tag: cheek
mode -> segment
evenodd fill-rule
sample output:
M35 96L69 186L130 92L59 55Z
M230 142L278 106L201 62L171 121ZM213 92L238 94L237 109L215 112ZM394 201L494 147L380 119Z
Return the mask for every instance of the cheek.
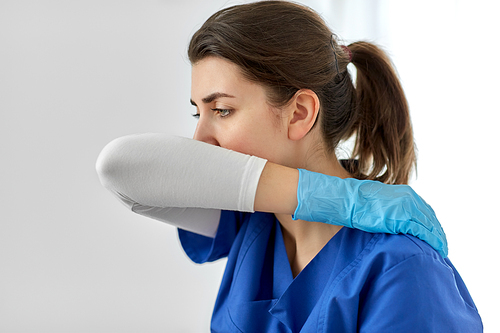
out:
M257 110L252 110L252 112L246 112L241 118L227 126L224 126L224 130L219 132L224 134L220 142L221 146L239 152L264 158L270 161L278 161L280 157L278 153L282 151L281 147L283 146L286 135L286 131L273 121L267 112L272 112L263 108L263 111Z
M224 138L224 142L220 144L225 148L246 154L251 155L262 157L263 150L258 136L240 130L236 130L229 133Z
M279 139L269 128L267 132L261 128L258 132L248 132L240 131L236 133L235 137L228 143L226 148L246 154L264 158L272 162L277 162L281 159L279 155L281 144Z

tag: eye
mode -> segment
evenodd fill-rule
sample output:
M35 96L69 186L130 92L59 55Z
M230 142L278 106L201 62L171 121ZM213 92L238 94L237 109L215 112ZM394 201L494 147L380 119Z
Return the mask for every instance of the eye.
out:
M211 109L211 110L219 114L220 117L226 117L230 115L232 110L228 109L224 109L215 108Z
M200 117L200 114L198 113L194 113L196 114L192 114L193 117L197 119L201 118Z

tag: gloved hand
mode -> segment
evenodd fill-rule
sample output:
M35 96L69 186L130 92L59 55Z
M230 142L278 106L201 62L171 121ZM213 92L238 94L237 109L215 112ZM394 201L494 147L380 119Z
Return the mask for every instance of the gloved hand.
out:
M448 256L447 240L444 232L432 208L407 185L390 185L374 181L366 181L349 178L345 179L299 169L299 180L297 192L298 205L292 217L296 220L299 219L345 226L369 232L396 234L400 233L413 235L428 243L444 257Z

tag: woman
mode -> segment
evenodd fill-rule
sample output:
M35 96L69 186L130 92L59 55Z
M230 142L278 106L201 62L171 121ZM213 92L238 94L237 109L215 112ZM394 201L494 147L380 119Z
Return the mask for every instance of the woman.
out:
M193 35L188 52L192 66L192 102L199 120L193 141L159 134L131 136L114 141L100 155L97 168L102 182L135 212L178 225L181 242L189 258L199 263L229 257L212 318L212 330L220 332L478 332L482 330L481 320L463 282L446 255L445 239L431 209L407 186L382 184L405 184L416 161L408 108L402 89L386 55L373 44L358 42L342 48L318 15L306 7L282 1L265 1L223 9L214 15ZM356 144L353 154L356 159L343 164L334 156L338 143L356 134ZM356 88L346 67L351 61L357 69ZM413 236L388 234L399 232L411 234L429 242L435 249Z

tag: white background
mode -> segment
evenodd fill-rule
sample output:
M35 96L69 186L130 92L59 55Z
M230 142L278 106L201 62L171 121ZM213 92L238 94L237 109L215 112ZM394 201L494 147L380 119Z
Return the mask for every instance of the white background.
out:
M63 1L0 0L0 332L206 332L225 262L199 266L191 263L181 251L174 228L130 213L99 184L94 168L96 158L103 146L116 137L137 132L165 132L191 137L195 126L190 104L190 66L185 55L189 38L210 14L235 1L99 0ZM499 51L497 34L500 29L494 1L453 0L417 1L312 1L301 1L316 9L346 42L367 39L385 46L395 62L409 99L417 144L419 149L418 176L411 184L434 208L448 236L451 259L467 284L485 323L485 332L498 332L498 265L496 232L499 221L498 141Z

